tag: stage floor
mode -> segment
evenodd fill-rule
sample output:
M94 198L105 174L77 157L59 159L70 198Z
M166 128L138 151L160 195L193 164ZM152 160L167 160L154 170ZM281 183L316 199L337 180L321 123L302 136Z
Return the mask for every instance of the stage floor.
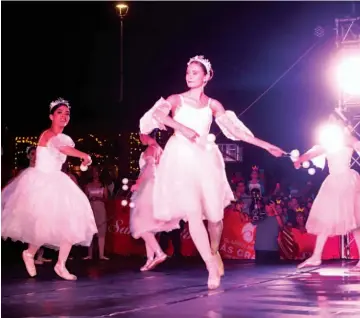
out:
M296 272L295 264L287 264L272 266L261 266L234 260L225 262L226 273L220 289L210 292L206 287L207 272L201 262L187 261L176 263L170 260L154 271L145 273L138 272L138 261L116 258L106 262L69 261L69 267L78 277L77 282L67 282L56 277L51 264L38 266L38 278L28 278L22 263L2 267L2 317L164 317L206 317L210 318L261 317L355 317L360 317L360 274L351 274L346 272L348 268L354 265L356 261L326 263L320 268L313 268L302 273Z

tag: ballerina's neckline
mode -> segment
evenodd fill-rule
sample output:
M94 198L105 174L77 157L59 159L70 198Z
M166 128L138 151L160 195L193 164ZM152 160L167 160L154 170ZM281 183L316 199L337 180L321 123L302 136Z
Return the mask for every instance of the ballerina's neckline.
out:
M185 105L186 106L189 108L193 109L198 110L208 109L210 106L210 102L211 98L209 97L208 96L208 101L206 105L206 106L199 107L195 107L191 106L187 103L186 103L183 95L182 94L178 95L180 96L181 102L181 106Z

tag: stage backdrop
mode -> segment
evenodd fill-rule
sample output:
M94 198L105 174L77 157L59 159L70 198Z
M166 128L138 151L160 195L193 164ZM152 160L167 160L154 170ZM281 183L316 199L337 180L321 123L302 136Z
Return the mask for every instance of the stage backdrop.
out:
M224 259L255 259L254 247L256 231L256 227L248 222L244 222L237 211L227 209L224 218L224 228L220 246L220 253ZM108 253L124 255L146 255L143 241L133 239L130 233L129 224L129 218L130 208L121 206L121 200L112 200L107 203L108 223L108 229L106 239L106 249ZM289 229L286 235L280 235L280 246L285 250L286 258L297 259L303 259L307 257L312 253L314 247L316 236L306 233L302 233L296 229ZM323 252L323 259L336 259L340 258L340 237L333 237L328 239ZM196 256L197 252L190 236L187 224L181 234L181 251L183 256ZM358 259L356 243L352 242L350 252L353 259ZM295 253L289 253L286 246L295 246ZM173 253L171 243L169 248L166 252L170 255Z

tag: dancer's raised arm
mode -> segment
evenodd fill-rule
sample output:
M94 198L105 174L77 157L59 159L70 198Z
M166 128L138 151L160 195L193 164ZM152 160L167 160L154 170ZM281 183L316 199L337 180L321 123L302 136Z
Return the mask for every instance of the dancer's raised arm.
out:
M282 156L285 152L280 148L258 138L254 136L252 132L239 120L233 111L225 110L223 106L219 101L212 99L210 105L212 109L214 115L216 119L215 120L218 125L226 137L233 140L241 140L264 149L276 157Z

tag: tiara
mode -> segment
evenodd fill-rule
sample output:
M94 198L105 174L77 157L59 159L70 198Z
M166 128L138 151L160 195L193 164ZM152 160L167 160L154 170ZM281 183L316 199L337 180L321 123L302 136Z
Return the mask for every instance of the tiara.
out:
M186 64L189 65L193 62L197 62L203 64L207 71L207 74L210 74L212 67L210 62L207 58L206 60L203 55L197 55L197 56L190 58L189 62Z
M70 109L71 108L69 102L61 98L59 98L51 102L49 108L50 106L50 111L56 106L60 104L64 105Z

